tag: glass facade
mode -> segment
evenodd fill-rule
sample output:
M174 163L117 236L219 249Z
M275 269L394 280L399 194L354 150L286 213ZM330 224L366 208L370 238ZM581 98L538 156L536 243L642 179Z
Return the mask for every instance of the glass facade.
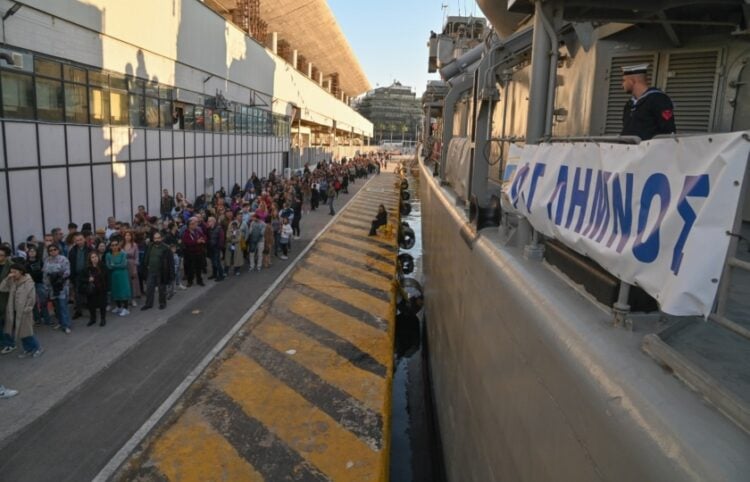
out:
M195 104L177 100L175 87L85 66L34 55L33 68L26 69L3 65L0 70L1 110L3 118L86 124L178 129L290 137L290 122L288 117L270 112L260 108L231 102L219 109L209 107L215 99L191 92L186 92Z

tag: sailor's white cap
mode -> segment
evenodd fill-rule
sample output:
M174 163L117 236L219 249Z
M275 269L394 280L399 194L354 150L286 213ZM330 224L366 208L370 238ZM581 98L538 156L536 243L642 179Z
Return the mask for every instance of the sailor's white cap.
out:
M625 66L622 67L622 75L646 74L650 64L644 63L645 64L640 64Z

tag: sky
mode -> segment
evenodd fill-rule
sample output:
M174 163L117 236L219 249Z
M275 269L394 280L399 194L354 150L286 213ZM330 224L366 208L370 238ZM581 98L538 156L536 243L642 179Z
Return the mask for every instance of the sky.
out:
M330 6L371 84L372 88L389 85L395 80L416 89L417 95L421 96L426 86L427 81L440 78L437 74L428 74L428 53L427 44L431 30L436 31L442 30L444 12L441 5L447 5L447 14L454 15L466 13L480 16L481 12L473 0L327 0Z

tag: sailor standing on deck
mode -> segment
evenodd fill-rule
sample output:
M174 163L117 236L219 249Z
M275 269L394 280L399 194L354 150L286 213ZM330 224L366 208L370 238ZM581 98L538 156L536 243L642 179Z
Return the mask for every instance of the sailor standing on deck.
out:
M632 95L631 99L626 103L623 113L623 127L621 135L635 135L646 141L657 135L675 133L676 129L672 102L668 95L654 87L649 87L646 76L649 63L622 67L622 85L625 92Z

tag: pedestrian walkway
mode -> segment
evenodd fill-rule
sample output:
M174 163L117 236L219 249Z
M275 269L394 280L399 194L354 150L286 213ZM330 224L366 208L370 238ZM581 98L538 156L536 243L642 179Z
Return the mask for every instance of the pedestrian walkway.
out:
M396 237L366 236L379 204L385 204L392 222L398 223L396 175L383 172L358 193L275 292L248 321L114 477L118 480L169 480L173 481L238 480L386 480L388 476L389 431L395 313L395 285L397 246Z

